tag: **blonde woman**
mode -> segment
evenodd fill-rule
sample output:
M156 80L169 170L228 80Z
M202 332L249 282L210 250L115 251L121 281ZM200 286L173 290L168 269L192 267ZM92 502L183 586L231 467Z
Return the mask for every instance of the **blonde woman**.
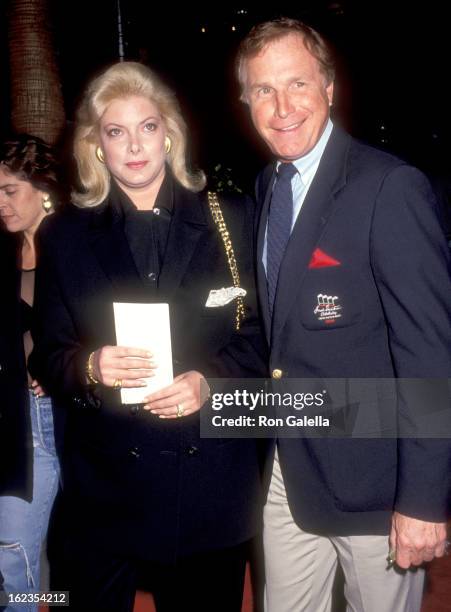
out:
M75 138L75 152L82 190L74 195L75 205L47 223L42 234L43 263L36 293L43 320L36 349L43 367L43 379L64 401L69 412L66 460L63 465L64 490L59 545L55 559L53 589L70 591L71 608L105 610L132 610L137 574L146 564L158 611L186 609L240 611L247 542L258 528L259 484L254 442L201 439L199 433L200 383L208 365L226 345L243 342L246 329L255 331L251 253L251 207L245 198L220 202L231 237L243 287L247 290L245 305L248 309L241 339L234 340L235 328L243 313L235 301L217 309L205 307L211 289L231 286L233 282L221 235L215 224L206 195L200 192L206 183L203 174L189 172L186 166L186 129L174 96L151 70L137 63L120 63L108 69L90 84L80 107ZM114 301L169 302L175 379L173 385L132 407L121 404L117 387L139 387L157 366L141 347L116 346L112 305ZM260 373L260 365L249 363L246 373Z

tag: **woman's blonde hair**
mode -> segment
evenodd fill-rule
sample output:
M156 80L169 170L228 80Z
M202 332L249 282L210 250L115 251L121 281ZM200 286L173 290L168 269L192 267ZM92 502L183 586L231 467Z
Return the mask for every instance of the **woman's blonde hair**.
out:
M115 64L102 73L89 84L77 113L77 122L74 139L74 154L77 164L82 191L77 191L72 194L73 200L78 206L89 207L98 205L107 197L110 187L110 175L107 168L96 156L96 149L99 144L98 132L100 119L107 107L113 100L135 96L144 96L156 105L161 115L171 142L171 148L166 158L175 177L184 186L192 191L199 191L204 187L206 182L204 173L200 171L193 173L188 171L186 165L186 150L187 130L175 95L160 79L157 75L144 65L134 62L124 62Z

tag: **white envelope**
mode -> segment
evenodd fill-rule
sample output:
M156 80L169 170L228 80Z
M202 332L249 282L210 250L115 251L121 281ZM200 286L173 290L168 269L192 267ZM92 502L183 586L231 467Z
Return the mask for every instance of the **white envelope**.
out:
M153 360L158 364L153 377L146 379L147 387L121 389L121 401L125 404L141 403L144 397L151 393L169 385L173 382L172 352L171 345L169 304L113 303L116 333L117 345L122 346L141 348L151 351L153 355Z

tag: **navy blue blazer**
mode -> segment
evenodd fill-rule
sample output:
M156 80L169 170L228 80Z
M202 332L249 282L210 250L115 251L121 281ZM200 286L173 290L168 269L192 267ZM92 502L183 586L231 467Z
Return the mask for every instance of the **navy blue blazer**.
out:
M451 294L449 252L436 215L434 195L426 178L416 169L390 155L360 143L335 126L292 232L281 268L272 323L268 312L265 271L261 262L269 203L275 175L274 165L268 166L257 179L259 218L257 234L257 269L259 294L266 334L270 343L270 369L280 369L287 378L451 378ZM290 506L294 519L301 527L312 532L339 535L387 533L393 508L407 515L434 521L445 520L449 509L451 461L451 440L382 439L377 433L373 439L278 439L279 454ZM321 305L326 299L339 308L322 317Z

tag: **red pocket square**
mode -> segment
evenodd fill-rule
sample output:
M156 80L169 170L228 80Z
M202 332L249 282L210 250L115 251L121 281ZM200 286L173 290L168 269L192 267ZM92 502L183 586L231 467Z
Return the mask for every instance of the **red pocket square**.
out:
M326 267L337 266L341 265L341 262L328 255L323 251L317 247L313 253L311 259L309 263L309 269Z

